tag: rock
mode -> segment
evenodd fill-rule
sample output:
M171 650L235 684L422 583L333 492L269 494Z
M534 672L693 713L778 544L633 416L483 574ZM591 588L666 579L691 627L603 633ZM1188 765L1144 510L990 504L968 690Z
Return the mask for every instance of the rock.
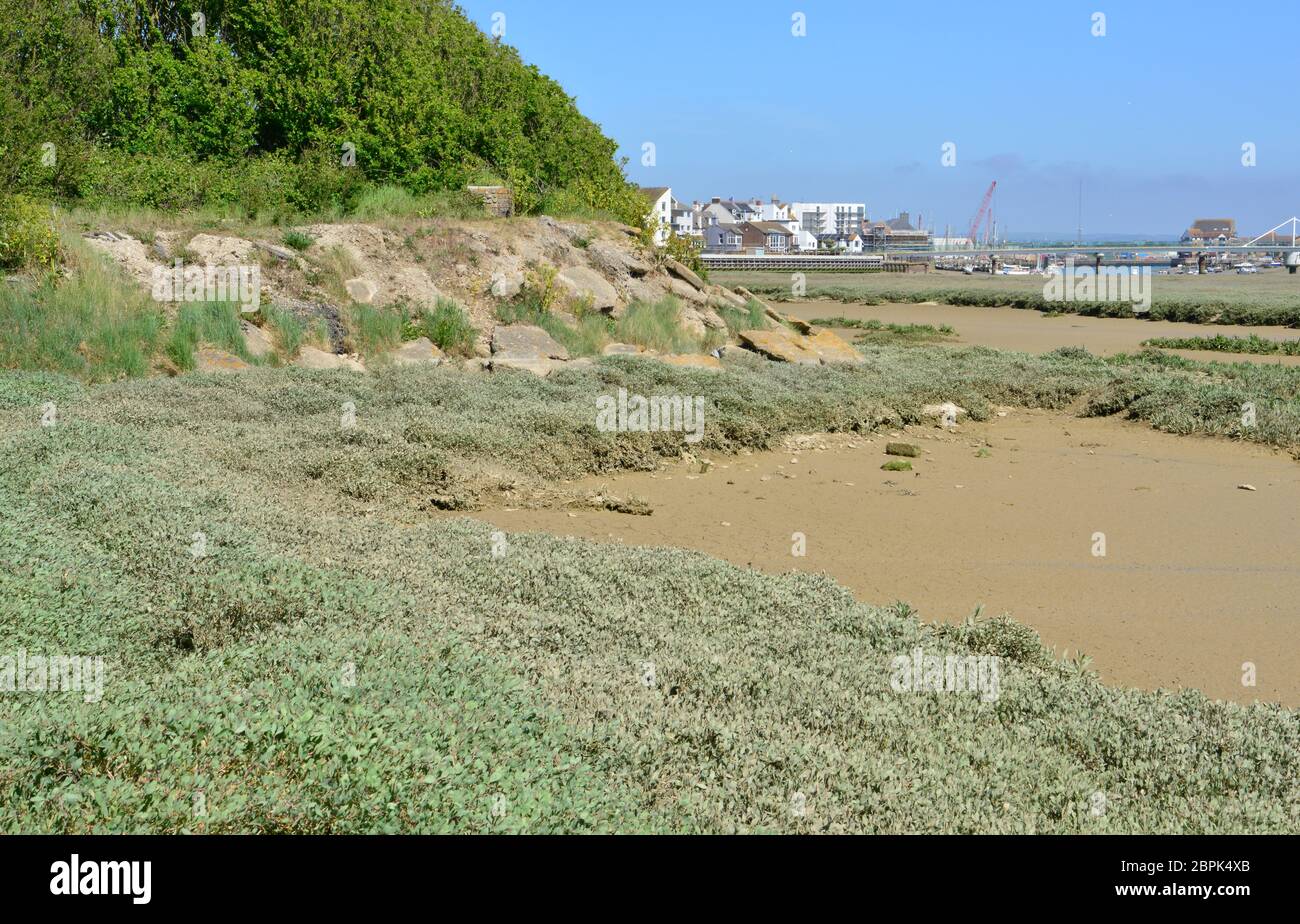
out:
M608 356L615 355L634 355L643 354L646 352L645 348L639 345L616 342L611 342L602 349L602 355Z
M801 342L804 347L816 353L823 363L863 363L863 357L850 343L830 330L814 329L814 332L804 337Z
M602 241L592 241L587 248L587 253L593 264L608 275L617 275L624 274L640 278L651 272L653 268L647 261L615 245Z
M543 329L536 325L498 325L493 331L491 347L494 364L498 358L547 359L567 360L569 356L567 349L556 341Z
M304 368L321 370L334 369L348 369L354 371L364 371L364 366L358 359L352 356L341 354L329 353L314 347L304 346L300 348L299 355L293 364Z
M296 252L289 248L262 241L257 241L255 245L281 262L289 262L296 258Z
M940 425L948 428L956 426L959 416L967 414L967 410L951 402L945 402L941 404L931 404L923 406L922 411L923 416L930 418L937 418ZM1005 411L1000 415L1005 417Z
M782 316L778 315L786 324L802 334L810 336L821 330L811 323L805 320L793 317L788 315ZM778 313L770 311L764 313L776 314ZM831 336L837 336L832 333Z
M667 279L661 277L647 277L643 279L628 279L624 287L629 301L639 301L649 303L656 302L665 296L670 290Z
M212 347L203 347L195 351L195 370L199 372L236 372L246 370L251 368L250 364L241 358L227 351Z
M679 279L674 278L669 281L669 291L673 294L691 303L703 305L707 303L707 296L687 283Z
M476 373L486 371L489 367L490 363L484 359L478 358L471 358L463 360L462 367L466 372L472 372Z
M392 353L390 358L395 365L402 366L425 364L436 365L442 360L444 355L441 350L426 337L421 337L404 344Z
M886 445L885 450L886 454L895 456L916 457L920 456L920 449L916 445L897 442L891 442Z
M739 332L737 336L743 345L768 358L778 361L809 365L820 365L822 360L818 353L804 345L801 337L784 327L771 330L752 330Z
M566 289L573 298L582 299L590 299L593 307L602 311L612 309L618 304L619 298L617 290L599 273L588 267L574 265L566 267L557 274L556 282Z
M717 357L706 354L671 354L660 357L662 361L670 365L715 370L723 370L723 365Z
M246 320L241 320L240 324L242 336L246 351L255 358L264 358L274 353L274 346L270 335L263 329Z
M497 298L506 299L515 297L522 289L525 280L523 274L518 272L497 272L492 275L489 288L490 294Z
M150 248L152 253L156 259L163 263L170 263L172 259L165 243L159 239L155 238Z
M252 264L255 247L250 241L241 238L200 233L190 239L186 248L198 257L197 262L203 264L232 266Z
M514 355L494 354L490 362L492 371L507 368L522 369L542 377L548 376L559 363L546 357L529 357Z
M668 271L681 280L689 284L697 290L703 289L705 285L702 279L694 272L683 264L674 259L669 259L665 264Z
M379 290L378 286L372 281L363 277L357 277L346 281L344 285L350 297L359 304L371 304Z
M735 292L724 287L721 287L723 297L729 300L733 306L742 309L746 308L748 303L746 299Z

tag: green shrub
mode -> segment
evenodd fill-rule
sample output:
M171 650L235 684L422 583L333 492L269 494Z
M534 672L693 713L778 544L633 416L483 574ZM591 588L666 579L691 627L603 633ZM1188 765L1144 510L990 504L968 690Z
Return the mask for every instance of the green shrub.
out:
M453 3L418 0L377 0L361 7L353 0L267 0L206 8L207 36L195 36L187 26L192 4L161 0L147 4L81 0L1 0L0 17L8 27L0 36L0 178L31 190L85 201L92 206L134 204L167 210L228 207L260 220L347 213L366 188L363 214L378 214L383 189L400 188L416 199L444 192L414 206L416 214L478 213L463 193L466 184L490 174L512 187L519 212L533 212L550 190L566 190L573 203L635 222L645 207L616 158L617 144L581 113L562 87L522 61L516 50L488 37ZM42 141L57 142L58 168L33 164ZM350 144L356 162L343 165L343 144ZM364 48L375 50L385 64L377 68Z
M299 251L304 251L310 248L315 241L314 237L307 233L295 230L285 231L281 239L285 245Z
M0 269L44 268L51 271L58 265L61 250L59 234L49 207L22 195L0 196Z
M425 313L414 323L408 326L408 340L421 336L426 337L445 353L456 356L473 357L477 333L464 310L450 300L439 298L435 307Z

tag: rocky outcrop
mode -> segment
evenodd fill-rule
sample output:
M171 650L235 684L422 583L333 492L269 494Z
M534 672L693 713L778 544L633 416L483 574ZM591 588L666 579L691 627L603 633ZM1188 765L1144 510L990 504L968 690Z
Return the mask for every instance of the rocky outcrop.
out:
M723 369L723 365L717 357L707 354L673 354L660 357L661 361L674 366L697 368L719 371Z
M500 368L524 369L540 376L548 375L556 367L557 361L562 362L570 358L567 349L556 341L542 328L529 325L502 325L495 328L492 337L491 367L494 371Z
M800 336L783 327L766 330L754 330L740 331L737 336L742 345L768 358L776 361L807 365L821 365L821 359L817 353L803 344Z
M436 365L443 359L444 353L426 337L421 337L404 344L390 355L392 362L397 366L420 365Z
M194 352L195 372L238 372L252 368L249 363L235 354L213 347L201 347Z
M257 326L246 320L240 320L241 332L246 352L251 356L258 359L269 357L274 351L274 345L270 336L264 329Z
M679 279L687 283L697 290L702 290L705 286L703 280L693 271L675 259L670 259L666 261L665 266L668 271Z
M358 357L350 355L331 353L309 346L302 346L293 364L304 368L317 370L346 369L359 372L364 371L365 367Z
M772 360L807 365L842 363L860 363L862 359L853 346L831 331L817 329L810 335L804 335L783 326L767 330L752 330L738 332L738 338L744 346Z
M812 332L805 334L802 342L804 346L817 354L823 363L859 363L863 361L860 353L847 341L830 330L812 328Z
M619 295L614 286L595 270L584 266L572 265L564 268L556 275L556 281L572 298L580 300L589 300L594 308L601 311L609 311L619 303Z

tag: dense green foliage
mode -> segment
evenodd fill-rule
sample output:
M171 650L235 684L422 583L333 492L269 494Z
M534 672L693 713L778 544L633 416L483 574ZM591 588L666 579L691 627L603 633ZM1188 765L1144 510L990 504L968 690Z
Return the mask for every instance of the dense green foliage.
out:
M53 269L57 264L60 252L59 234L49 208L22 195L0 195L0 269L42 268Z
M535 211L561 199L637 220L645 208L614 158L616 147L553 81L523 63L514 49L484 35L450 0L48 0L0 0L0 189L19 188L93 204L134 204L169 209L215 205L233 207L250 214L348 209L368 187L390 183L418 196L482 181L508 183L522 212Z
M1031 631L1004 619L931 629L905 609L864 606L824 576L768 576L692 553L513 534L499 556L490 525L430 513L427 498L475 469L552 476L644 466L681 450L680 434L598 433L592 423L592 395L617 389L707 396L707 449L769 446L782 432L871 427L910 418L940 393L985 416L991 401L1063 406L1088 382L1106 379L1139 402L1163 381L1185 376L1194 388L1256 391L1283 382L1284 370L1204 370L1141 359L1115 365L1076 351L1038 358L990 351L870 347L865 368L800 368L729 358L723 374L615 358L547 378L413 367L368 374L259 369L243 374L139 380L85 388L58 377L16 373L0 378L0 635L5 653L102 655L106 660L104 699L89 704L73 692L0 695L0 826L9 831L538 831L641 830L1172 832L1292 831L1300 827L1300 727L1287 709L1210 702L1196 691L1162 695L1106 687L1076 664L1052 660ZM891 658L918 645L932 652L1002 657L999 699L891 691ZM1260 421L1296 420L1294 391L1286 407L1260 406ZM58 405L58 425L39 425L45 403ZM340 428L340 411L351 402L357 423ZM1096 792L1107 797L1103 816L1089 811ZM806 795L806 813L790 811L794 792Z
M146 292L92 252L79 238L69 238L65 243L67 278L41 272L19 283L0 283L0 368L60 372L88 381L144 376L152 371L155 354L162 348L165 319L159 305L150 301Z
M1169 337L1151 338L1143 341L1143 346L1162 348L1196 350L1266 355L1276 354L1289 355L1300 355L1300 340L1275 340L1251 335L1247 337L1234 337L1218 335L1211 337L1195 337L1175 338Z
M408 339L424 336L445 353L452 356L467 357L473 356L477 333L464 309L448 299L439 298L434 308L424 311L419 318L408 323L403 335Z

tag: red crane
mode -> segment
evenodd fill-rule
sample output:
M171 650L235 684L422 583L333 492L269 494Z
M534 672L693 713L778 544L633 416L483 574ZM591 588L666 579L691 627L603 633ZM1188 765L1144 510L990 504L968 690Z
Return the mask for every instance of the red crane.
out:
M977 242L976 237L980 226L989 212L989 206L993 197L996 187L998 181L994 180L989 187L985 194L977 212L970 226L968 238L972 246L976 246Z

